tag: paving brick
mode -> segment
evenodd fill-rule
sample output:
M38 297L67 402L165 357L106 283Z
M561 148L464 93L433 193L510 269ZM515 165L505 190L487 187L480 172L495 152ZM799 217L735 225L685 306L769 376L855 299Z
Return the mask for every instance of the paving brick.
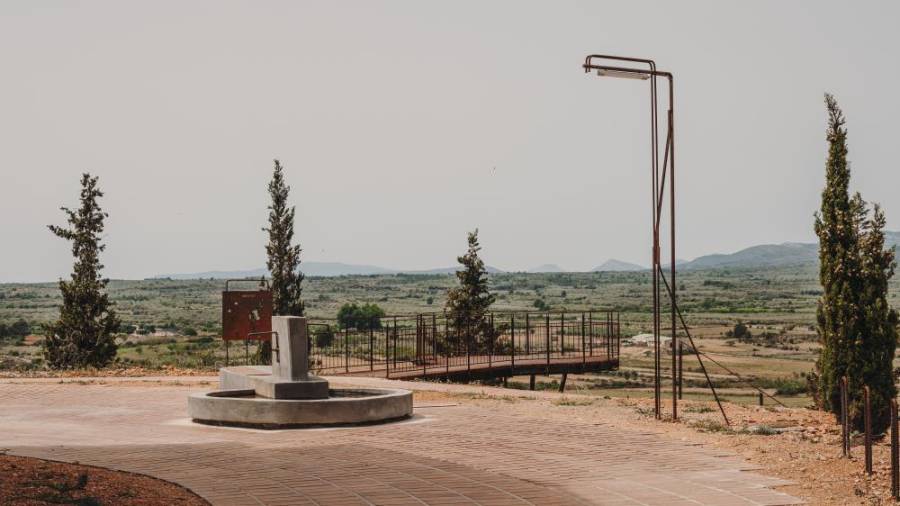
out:
M491 409L467 404L438 410L419 410L415 420L388 425L325 430L263 431L193 425L186 417L187 394L204 389L199 386L84 385L41 381L0 381L0 446L14 454L85 463L146 474L182 484L217 505L367 505L478 504L487 506L512 504L535 505L765 505L794 504L800 501L771 488L787 482L744 470L752 467L732 454L698 445L667 440L650 431L572 420L548 422L539 418L519 416L500 407Z

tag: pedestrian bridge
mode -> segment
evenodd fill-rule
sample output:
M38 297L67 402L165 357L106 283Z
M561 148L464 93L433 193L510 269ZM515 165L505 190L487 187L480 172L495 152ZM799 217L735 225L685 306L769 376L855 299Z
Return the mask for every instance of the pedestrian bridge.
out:
M619 313L615 311L585 311L587 312L495 313L478 322L454 322L440 313L384 317L363 328L347 328L334 320L312 319L309 324L311 369L321 375L343 375L376 376L393 379L445 379L458 381L540 374L562 374L612 370L619 367L620 335Z

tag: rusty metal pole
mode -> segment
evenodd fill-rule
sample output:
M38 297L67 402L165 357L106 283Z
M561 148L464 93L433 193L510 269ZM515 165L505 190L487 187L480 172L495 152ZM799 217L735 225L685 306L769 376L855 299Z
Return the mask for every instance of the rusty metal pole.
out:
M470 377L471 373L471 324L467 317L466 322L466 353L467 377L467 381Z
M545 324L546 346L546 355L547 367L549 368L550 363L551 349L550 323L550 316L548 312L545 318Z
M594 335L593 330L593 315L591 310L588 314L588 333L590 345L590 351L589 349L590 356L593 356L594 339L593 338Z
M848 381L846 376L843 376L840 381L841 422L842 434L842 456L849 458L850 454L848 423L849 418L848 415Z
M425 357L425 347L427 331L427 327L424 315L419 315L417 320L417 324L421 322L421 351L419 355L422 362L423 372L423 378L427 376L427 361Z
M891 488L892 496L895 500L900 499L900 437L898 437L898 408L896 399L892 399L890 405L890 414L891 436L890 442L891 446Z
M489 337L489 346L488 355L489 369L492 368L493 357L495 336L494 331L494 314L490 312L489 320L489 324L491 329Z
M560 351L560 357L565 357L565 312L563 311L560 315L560 331L559 335Z
M384 327L384 356L385 370L386 378L390 378L390 332L391 324L389 321Z
M864 408L865 444L865 462L866 472L869 476L873 473L872 464L872 453L871 402L870 388L867 384L864 388Z
M393 344L393 364L395 371L397 368L397 342L399 337L397 323L397 318L395 315L394 320L392 340Z
M531 332L530 328L529 313L525 312L525 325L526 347L526 355L530 355L530 336Z
M679 344L678 369L678 396L679 400L683 400L683 363L684 347L684 343L680 341Z
M675 283L675 199L674 176L674 102L673 77L671 73L658 71L653 60L629 57L593 54L586 57L583 67L585 72L597 71L600 76L624 77L650 80L651 171L652 241L652 280L654 355L654 407L657 419L661 417L661 357L660 336L662 321L660 279L662 275L660 248L660 220L665 191L667 165L670 169L669 173L671 256L671 279ZM657 77L666 77L669 85L669 103L666 134L666 148L663 159L662 172L660 174L657 85ZM676 348L677 338L674 331L676 327L676 298L674 288L670 294L672 305L672 386L673 418L677 416ZM594 64L594 59L645 64L647 69L602 65Z
M511 337L510 335L511 343L511 373L514 373L515 367L515 351L516 347L515 332L515 316L513 313L511 316Z
M617 361L620 357L621 337L620 314L617 310L616 314L615 345L615 354Z
M370 371L374 371L374 326L370 326L369 333L369 353Z
M584 337L584 313L581 313L581 363L586 365L587 361L587 343Z
M670 75L669 80L668 140L669 166L670 234L670 258L671 298L672 364L672 391L673 419L677 419L678 413L678 400L680 396L678 392L678 382L676 362L676 353L678 341L676 319L676 294L677 290L676 275L676 238L675 229L676 225L675 218L675 153L674 130L674 97L673 80ZM665 160L663 169L665 172Z
M559 393L564 393L567 377L567 373L563 373L562 376L561 381L559 385Z

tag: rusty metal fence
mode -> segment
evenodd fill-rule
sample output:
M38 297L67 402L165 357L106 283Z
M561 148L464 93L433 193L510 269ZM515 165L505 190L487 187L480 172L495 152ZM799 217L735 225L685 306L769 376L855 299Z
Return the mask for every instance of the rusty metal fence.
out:
M546 312L492 313L477 321L458 322L441 313L383 317L368 328L344 328L335 319L311 319L309 325L311 368L320 374L371 374L378 370L387 377L417 377L449 376L479 371L488 373L509 367L508 371L499 371L501 376L509 375L523 367L537 367L563 364L582 365L610 364L618 360L620 329L619 313L614 311L590 311L586 312Z

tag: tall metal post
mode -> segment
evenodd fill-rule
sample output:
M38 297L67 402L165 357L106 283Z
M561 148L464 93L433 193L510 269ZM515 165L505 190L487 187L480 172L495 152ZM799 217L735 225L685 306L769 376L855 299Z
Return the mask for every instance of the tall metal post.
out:
M530 337L531 333L529 317L529 313L526 312L525 317L525 325L526 347L526 355L530 355Z
M586 348L585 324L585 315L583 312L581 315L581 342L582 350L583 364L586 364L587 351Z
M654 408L657 419L661 416L661 335L662 322L661 299L661 283L664 278L661 261L660 240L660 229L667 174L669 187L670 251L670 275L672 282L670 293L671 306L672 390L673 418L677 418L677 361L676 354L678 339L676 334L675 235L674 133L674 100L673 75L669 72L658 71L653 60L609 55L588 55L583 66L585 72L597 71L598 75L612 77L623 77L650 81L651 172L652 242L651 260L652 266L652 297L653 301L652 330L654 338ZM666 140L660 173L657 85L657 77L667 78L669 88L669 106L667 112ZM634 68L618 66L620 62L638 63L648 68ZM593 60L609 60L617 62L614 66L597 64Z
M545 318L546 350L546 354L547 366L549 370L551 351L550 323L550 316L548 312Z
M865 464L866 472L869 476L873 473L872 459L871 408L870 389L867 384L864 388L864 411L865 445Z
M515 368L515 351L516 347L515 332L515 316L513 313L511 316L511 334L510 338L511 342L511 371L514 372Z
M594 333L593 332L593 319L592 312L588 312L588 333L590 345L590 351L589 349L590 356L593 356Z
M683 364L685 349L685 345L683 341L679 340L679 346L678 369L678 396L679 400L683 400L684 371L684 364Z
M891 486L892 496L895 500L900 499L900 437L898 437L898 407L896 399L892 399L890 405L890 417L891 433L890 437L891 453Z
M848 388L848 381L846 376L843 376L840 381L841 422L842 430L842 454L845 458L850 456L849 426L848 407L849 403Z

